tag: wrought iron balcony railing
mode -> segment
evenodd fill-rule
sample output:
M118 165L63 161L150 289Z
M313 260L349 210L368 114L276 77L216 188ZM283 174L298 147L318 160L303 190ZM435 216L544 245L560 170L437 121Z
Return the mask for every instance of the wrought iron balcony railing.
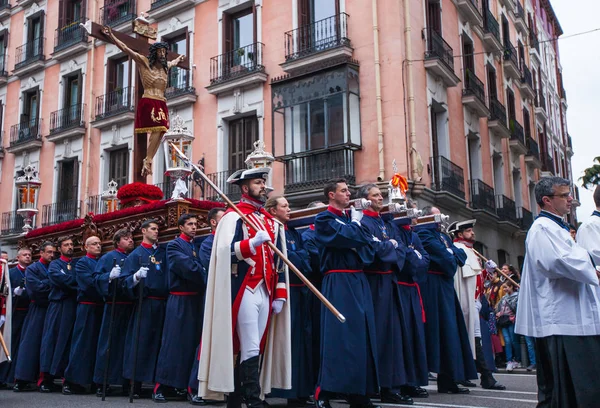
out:
M518 18L525 20L525 12L523 7L520 1L518 0L514 3L516 3L515 17Z
M522 70L522 75L521 82L526 84L530 86L533 90L533 81L531 72L529 68L524 64L523 63Z
M507 123L507 116L506 109L503 104L499 102L496 98L490 98L490 120L497 120L501 122L504 126L508 128Z
M11 126L10 133L10 147L15 146L27 142L34 140L41 140L41 136L40 129L41 121L38 117L28 121L24 121L18 124Z
M87 20L84 16L82 19L75 21L60 28L57 28L55 32L55 38L54 51L56 52L62 50L80 42L86 42L88 37L85 29L79 25Z
M547 172L551 172L549 173L555 174L556 170L554 161L553 157L549 154L548 155L547 153L542 155L542 171Z
M517 220L516 205L514 201L504 195L496 195L496 212L500 219L500 220L512 222L516 224Z
M136 18L136 0L108 0L104 2L104 7L100 8L102 26L103 25L107 25L112 27L132 20Z
M42 208L42 226L46 226L56 224L67 221L70 221L79 218L81 205L81 201L77 200L67 200L65 201L57 202L45 205Z
M499 24L492 12L488 9L485 10L484 28L485 32L492 34L499 42L501 42L500 29Z
M485 94L485 90L483 82L472 72L468 68L465 71L465 79L463 91L463 95L473 95L477 97L485 106L486 103Z
M71 128L85 126L84 119L85 104L78 104L51 113L50 120L50 126L49 130L50 134L58 133Z
M478 209L485 210L492 213L496 213L494 189L490 186L485 183L482 180L477 179L473 180L470 180L470 184L471 202L470 204L473 209Z
M572 147L572 137L569 135L567 135L567 147L571 149L572 149L573 145Z
M346 45L350 45L350 39L348 38L347 23L349 16L345 13L340 13L335 15L298 28L285 33L285 59L288 61L303 57L318 52Z
M45 38L41 37L33 40L16 48L15 69L21 68L33 62L40 60L44 60L44 44Z
M11 7L9 0L0 0L0 10L7 9L7 8L10 9Z
M151 3L150 10L154 10L161 7L162 6L172 2L176 0L152 0Z
M249 73L263 71L262 59L263 43L254 43L244 47L233 50L211 58L210 63L210 75L211 85L217 84L223 82L240 77Z
M526 143L527 151L527 156L531 156L539 160L540 160L540 155L538 143L531 137L526 138L527 145Z
M191 86L190 71L176 67L173 67L169 72L167 88L164 96L168 99L173 98L185 94L195 94L195 87Z
M542 109L546 112L546 102L544 88L540 87L538 96L536 94L535 101L535 106Z
M449 45L437 31L433 29L428 30L428 35L427 50L425 56L426 59L439 59L446 64L448 68L454 71L454 64L453 49Z
M7 63L7 55L5 50L4 53L0 55L0 76L3 77L7 77L8 75L7 66L6 61Z
M233 201L239 201L241 197L241 193L238 187L226 182L230 175L237 171L236 169L230 170L207 174L207 177L224 193ZM205 200L214 201L223 201L220 195L207 184L201 182L204 186L204 192L203 196Z
M538 53L539 55L540 50L539 45L539 41L536 34L534 32L532 27L529 27L529 45L533 47Z
M102 195L100 194L98 195L90 196L86 201L86 213L102 214L107 213L106 202L102 200ZM115 210L121 209L120 208L117 200Z
M524 130L521 124L515 119L511 119L510 122L511 140L515 140L519 142L524 146L525 146L525 137Z
M174 186L173 183L167 175L164 182L160 183L154 184L155 186L160 188L163 193L163 199L170 199L173 191ZM188 195L189 197L189 192Z
M517 215L518 223L521 229L526 230L528 230L532 225L534 221L533 213L525 208L521 207L517 207Z
M433 169L432 188L436 191L446 191L455 195L464 200L465 198L464 174L463 169L443 156L431 157L431 164Z
M104 95L98 96L96 99L95 116L96 120L102 119L124 112L133 111L133 97L134 87L127 87L123 88L118 88Z
M515 47L507 40L505 40L504 51L504 60L507 61L511 61L518 68L520 68L520 64L519 64L517 51Z
M24 224L24 218L15 211L1 213L2 214L0 232L4 235L14 234L18 234L23 232L22 228ZM35 226L35 217L32 225Z

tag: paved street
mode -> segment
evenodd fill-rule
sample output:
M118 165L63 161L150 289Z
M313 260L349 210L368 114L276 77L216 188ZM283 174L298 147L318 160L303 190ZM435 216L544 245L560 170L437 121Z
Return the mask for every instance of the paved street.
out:
M536 406L536 388L535 375L527 374L495 374L496 378L507 387L508 391L495 391L485 390L480 387L471 389L471 395L437 395L435 383L427 387L431 394L428 399L416 400L413 407L418 408L446 407L451 408L503 408L509 406L513 408L531 408ZM64 396L59 393L47 394L43 395L37 392L17 394L11 391L0 391L0 408L53 408L76 407L89 408L116 407L148 407L155 408L159 406L148 399L136 400L131 406L125 397L110 397L103 403L100 398L90 395ZM182 402L170 402L165 407L189 407L189 404ZM271 406L284 406L284 400L268 400ZM348 406L341 403L333 403L334 408L343 408ZM385 407L392 407L394 404L384 404Z

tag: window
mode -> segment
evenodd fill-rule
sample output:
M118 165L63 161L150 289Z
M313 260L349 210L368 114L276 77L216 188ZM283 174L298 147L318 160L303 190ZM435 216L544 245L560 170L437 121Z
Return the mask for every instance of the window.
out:
M29 135L23 135L26 137L37 134L37 128L39 113L39 88L35 88L35 89L27 91L23 93L23 100L22 111L20 119L20 127L22 131L28 130Z
M26 59L38 56L43 53L44 20L44 12L40 11L27 19L27 36Z
M229 122L229 170L236 170L245 168L246 166L244 162L247 157L254 149L253 143L258 139L258 119L254 116L250 117L246 117Z
M487 65L487 75L488 89L488 93L490 100L498 100L497 84L496 70L490 65Z
M525 108L523 108L523 124L525 136L526 139L531 137L530 120L530 115L529 111Z
M64 202L77 200L78 194L78 184L79 180L78 173L78 163L77 159L71 159L58 162L58 180L56 201L60 203Z
M186 89L190 84L189 75L189 71L178 67L170 68L167 89L167 98L171 92L170 88L181 89ZM164 39L169 45L169 50L178 54L187 56L189 44L188 32L187 29L184 33L168 38Z
M8 30L4 29L5 30L0 31L0 75L5 76L7 75L7 60L8 38Z
M497 260L498 258L498 264L500 268L503 264L510 264L510 255L505 250L501 249L500 249L497 251L498 255Z
M507 107L509 120L516 120L516 116L515 99L514 94L512 90L507 88L506 92L507 94Z
M525 50L523 44L519 39L518 42L518 48L520 68L525 66Z
M468 86L468 72L474 75L475 73L474 48L472 40L464 33L461 35L462 39L463 62L465 73L465 80Z
M504 46L508 48L510 44L510 33L508 20L504 14L502 14L501 20L502 34Z
M85 19L85 0L59 0L59 22L58 26L61 28L68 26L74 23L83 22Z
M223 13L224 38L223 51L228 52L234 51L252 44L256 42L256 15L255 4L251 5L253 6L234 14ZM241 59L242 57L241 53L237 53Z
M442 33L441 15L440 0L429 0L427 3L427 25L428 29L436 32L441 35Z
M125 145L125 147L110 151L109 154L109 170L108 179L109 181L114 180L118 185L120 187L128 183L128 176L129 170L128 164L129 154L128 149Z
M129 89L130 83L130 77L131 67L130 62L127 57L120 57L122 58L110 59L108 61L107 72L107 88L104 108L106 112L114 112L123 108L128 108L132 91Z

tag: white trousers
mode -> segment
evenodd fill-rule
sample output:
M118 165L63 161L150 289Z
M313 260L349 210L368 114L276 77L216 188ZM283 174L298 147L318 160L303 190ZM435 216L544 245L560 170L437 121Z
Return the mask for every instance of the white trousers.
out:
M242 298L236 324L236 331L240 341L240 362L247 360L260 354L260 344L267 325L269 315L270 301L268 293L263 281L253 291L246 287Z

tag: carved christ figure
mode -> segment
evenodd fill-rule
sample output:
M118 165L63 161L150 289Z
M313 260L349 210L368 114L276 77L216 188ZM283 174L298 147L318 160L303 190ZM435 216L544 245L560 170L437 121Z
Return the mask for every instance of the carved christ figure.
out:
M104 26L103 33L109 37L116 46L136 62L144 91L136 109L135 122L134 128L136 133L144 133L149 134L149 141L146 158L144 159L141 173L144 177L152 174L152 161L159 147L163 134L169 129L169 118L165 95L169 69L175 66L184 60L185 56L181 55L171 61L167 60L168 43L162 42L153 43L150 47L148 57L142 55L128 47L124 42L119 40L112 32L110 27Z

